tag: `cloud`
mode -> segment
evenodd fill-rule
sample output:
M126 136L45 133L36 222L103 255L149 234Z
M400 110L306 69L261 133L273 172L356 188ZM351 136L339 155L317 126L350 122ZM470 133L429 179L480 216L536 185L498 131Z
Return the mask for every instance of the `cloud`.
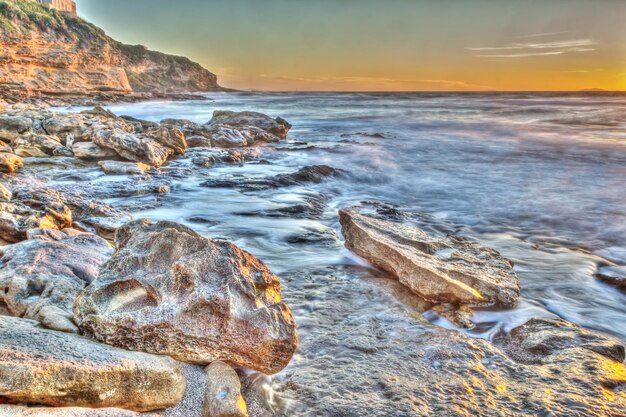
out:
M516 36L515 38L518 39L529 38L542 37L551 36L555 35L569 33L566 31L560 31L556 32L548 32L532 34Z
M511 43L500 46L474 47L466 47L465 49L471 51L520 51L515 53L474 54L475 56L483 58L518 58L540 56L544 56L561 55L567 53L578 53L596 51L595 47L596 43L590 39L577 39L573 40L567 40L544 42ZM526 35L529 36L548 36L551 34L547 33L546 34Z

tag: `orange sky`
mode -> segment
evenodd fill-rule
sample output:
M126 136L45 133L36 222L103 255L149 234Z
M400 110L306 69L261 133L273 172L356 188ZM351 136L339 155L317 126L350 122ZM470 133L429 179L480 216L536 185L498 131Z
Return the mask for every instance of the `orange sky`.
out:
M350 91L511 90L576 90L594 88L626 91L626 1L620 0L262 0L179 0L175 2L163 0L78 0L79 13L105 29L111 36L128 43L141 43L151 48L192 58L217 74L222 85L240 89Z

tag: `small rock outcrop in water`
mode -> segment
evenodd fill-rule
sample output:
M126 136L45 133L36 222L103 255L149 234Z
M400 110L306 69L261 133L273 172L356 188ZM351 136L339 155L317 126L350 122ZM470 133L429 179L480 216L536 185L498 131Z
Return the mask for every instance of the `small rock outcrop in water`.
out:
M276 373L288 365L297 345L295 323L288 307L280 301L281 289L278 278L258 259L228 242L208 240L184 226L170 222L151 223L145 220L130 222L118 230L115 237L116 250L112 258L103 266L97 279L79 295L74 308L75 320L85 334L102 342L129 349L169 355L183 362L206 365L219 359L236 366L251 368L266 373Z
M0 316L0 402L24 403L60 407L68 406L91 407L117 407L137 411L148 411L160 409L177 404L182 399L185 388L185 381L175 361L166 357L137 352L130 352L97 343L76 335L42 329L29 320Z
M212 120L203 126L204 130L211 138L212 147L241 147L250 146L261 143L276 142L286 138L292 126L285 120L279 117L275 119L261 113L250 112L215 111Z
M605 266L598 269L596 276L601 281L614 286L624 292L626 292L626 266Z
M247 417L248 415L246 403L241 393L241 383L238 374L228 364L218 361L213 363L206 368L208 383L206 390L203 417Z
M311 183L317 184L329 178L340 177L345 172L325 165L313 165L304 167L295 172L287 174L281 174L271 177L256 179L246 179L242 180L236 179L221 179L205 181L202 185L206 187L224 188L235 187L246 191L250 191L291 186L295 185Z
M425 299L437 303L448 303L477 306L513 306L519 296L519 286L517 276L512 268L512 263L494 250L457 236L449 236L442 238L431 236L416 227L370 217L353 210L340 210L339 214L346 247L378 267L398 277L400 282Z
M39 237L16 244L0 248L0 302L4 303L12 315L37 320L56 330L77 331L72 322L74 301L79 292L96 278L99 268L112 255L112 250L104 239L90 234L41 230Z

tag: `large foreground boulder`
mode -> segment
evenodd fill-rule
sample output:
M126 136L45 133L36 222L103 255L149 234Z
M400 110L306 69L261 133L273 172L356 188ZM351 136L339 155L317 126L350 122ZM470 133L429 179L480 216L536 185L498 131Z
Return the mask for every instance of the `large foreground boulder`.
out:
M153 224L145 219L129 223L118 230L115 237L116 250L112 258L103 266L97 279L81 293L77 300L74 311L76 322L85 334L102 342L128 349L169 355L183 362L205 365L218 360L267 373L276 373L288 364L296 348L297 338L294 320L288 307L280 301L281 287L278 278L258 259L228 242L207 240L187 227L171 222L160 222Z
M458 236L437 237L429 235L416 227L364 215L354 210L340 210L339 214L346 247L378 267L398 277L401 283L420 296L431 302L476 306L501 306L508 307L514 305L519 296L518 278L512 267L512 263L494 250Z
M97 343L76 335L41 329L34 321L0 316L0 403L7 402L43 405L57 407L115 407L138 411L151 411L175 405L181 400L185 389L185 381L175 361L166 357L126 351Z
M99 268L112 255L112 250L105 240L97 236L89 234L76 234L70 230L66 232L38 229L39 233L31 233L31 237L38 237L20 243L0 248L0 303L4 303L12 315L38 320L48 327L64 331L77 331L72 322L74 301L79 292L96 278Z

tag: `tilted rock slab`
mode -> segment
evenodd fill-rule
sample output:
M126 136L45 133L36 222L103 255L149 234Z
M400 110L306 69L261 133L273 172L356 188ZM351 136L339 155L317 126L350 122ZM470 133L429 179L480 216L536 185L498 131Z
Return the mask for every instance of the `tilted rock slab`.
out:
M278 278L258 259L228 242L207 240L187 227L171 222L160 222L153 224L145 219L129 223L117 230L115 241L116 250L112 258L103 266L97 279L79 295L74 310L75 321L86 335L103 342L128 349L168 355L184 362L203 365L220 360L235 366L250 368L266 373L276 373L288 364L297 346L297 335L294 320L288 307L280 301L281 287Z
M57 407L114 407L137 411L152 411L175 405L181 400L185 389L185 381L176 362L170 358L136 352L130 352L97 343L76 335L41 329L34 321L0 316L0 403L7 402L43 405Z
M71 320L74 301L79 292L96 278L99 268L112 255L112 250L105 240L97 236L89 234L80 234L72 235L59 231L49 232L39 229L39 238L0 248L0 302L4 303L13 315L37 320L57 330L70 331L77 331Z
M354 210L340 210L339 214L346 247L378 267L398 277L401 283L408 287L415 293L432 302L479 306L513 306L520 293L517 275L513 270L511 261L504 258L496 251L458 236L437 237L431 236L416 227L366 216Z

